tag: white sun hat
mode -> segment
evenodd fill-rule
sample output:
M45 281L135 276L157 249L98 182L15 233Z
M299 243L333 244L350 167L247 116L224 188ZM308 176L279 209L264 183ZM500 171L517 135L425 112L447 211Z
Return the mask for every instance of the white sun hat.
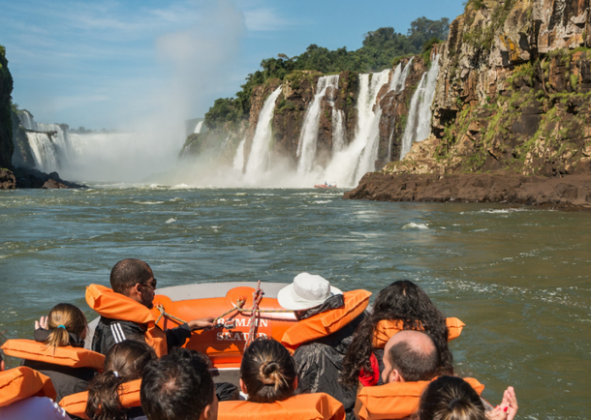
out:
M313 275L305 272L297 275L294 279L293 283L285 287L279 291L277 296L279 305L288 310L306 310L321 305L328 298L337 294L342 294L342 291L337 288L330 286L329 281L318 275Z

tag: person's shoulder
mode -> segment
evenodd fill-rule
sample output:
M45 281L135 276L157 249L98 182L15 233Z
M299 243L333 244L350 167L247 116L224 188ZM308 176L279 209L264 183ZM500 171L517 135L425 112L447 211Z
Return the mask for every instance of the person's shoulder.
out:
M62 408L49 398L45 397L31 397L17 402L6 407L0 408L0 417L7 420L28 419L53 420L71 420L71 419Z

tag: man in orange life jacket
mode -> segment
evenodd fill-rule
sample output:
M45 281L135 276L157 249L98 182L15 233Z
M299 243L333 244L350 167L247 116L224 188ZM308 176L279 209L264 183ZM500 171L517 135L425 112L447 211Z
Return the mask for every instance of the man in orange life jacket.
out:
M342 361L352 340L352 336L356 328L366 315L363 313L339 330L328 335L302 344L295 351L293 355L298 371L298 393L312 393L323 392L330 395L342 403L347 414L347 419L355 419L353 411L356 397L356 389L351 389L340 385L338 381L342 367ZM280 290L278 294L278 303L285 309L293 310L298 320L304 320L316 315L343 307L345 303L342 291L331 286L329 282L321 276L302 273L295 277L293 283Z
M384 349L384 369L382 373L382 377L383 383L402 382L431 381L434 378L439 367L439 355L436 347L431 337L424 333L411 330L405 330L394 335L387 343Z
M135 259L125 259L115 264L110 275L110 284L114 292L120 293L151 309L153 305L153 301L157 282L149 265L143 261ZM114 344L130 339L144 336L145 332L144 328L137 323L101 317L95 330L91 350L107 355L106 354ZM165 330L167 345L169 350L183 345L190 336L192 330L202 328L213 327L212 318L195 319L176 328Z

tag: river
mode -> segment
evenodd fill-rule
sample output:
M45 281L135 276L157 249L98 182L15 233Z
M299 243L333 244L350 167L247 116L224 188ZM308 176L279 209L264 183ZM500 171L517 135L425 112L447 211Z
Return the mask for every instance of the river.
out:
M0 330L9 338L31 338L34 320L47 313L54 304L67 300L84 308L89 319L95 318L84 301L85 286L93 282L107 284L110 269L118 260L128 257L142 258L152 266L160 287L206 281L268 281L288 283L301 270L321 274L342 290L365 288L375 293L397 279L411 279L425 289L446 315L460 317L467 325L461 337L451 343L458 374L475 377L487 386L483 396L497 405L506 386L515 385L519 401L521 418L586 419L591 392L591 219L588 213L566 213L480 204L385 203L341 200L342 191L206 189L97 185L87 190L27 190L0 191Z

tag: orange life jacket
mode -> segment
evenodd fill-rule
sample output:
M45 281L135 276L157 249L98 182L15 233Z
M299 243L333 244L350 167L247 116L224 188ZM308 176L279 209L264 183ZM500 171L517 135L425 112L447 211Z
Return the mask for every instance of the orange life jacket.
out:
M89 393L86 391L65 397L60 401L59 405L70 414L87 420L86 410ZM124 383L119 391L119 397L121 405L124 408L141 407L140 395L141 379L130 381L131 382Z
M5 354L22 359L38 361L76 368L92 368L102 372L105 356L101 354L87 349L68 346L52 348L43 343L31 340L19 339L6 340L6 343L1 347Z
M420 381L416 382L395 382L380 386L365 387L358 392L355 410L356 415L362 420L400 419L409 416L417 411L419 406L421 396L424 390L430 383L430 381ZM471 378L464 378L480 396L485 387L475 379Z
M403 321L399 320L382 320L377 325L373 340L373 348L384 348L389 339L397 333L403 330ZM465 325L462 321L457 318L446 318L446 323L448 330L448 341L451 341L460 336L462 330Z
M218 410L218 420L274 420L278 419L285 420L341 420L345 419L345 411L343 405L338 401L329 395L324 393L317 393L315 394L304 394L291 397L285 400L272 403L257 403L246 401L232 401L220 402Z
M36 396L45 396L55 400L56 393L50 378L34 370L27 367L19 367L0 372L0 407L4 407L29 397Z
M344 301L344 306L315 315L307 319L300 321L285 332L281 341L290 351L294 351L301 345L316 339L327 336L341 329L347 325L360 315L367 307L369 303L369 299L372 293L365 290L356 290L343 293Z
M153 347L158 357L168 354L166 337L165 333L157 326L155 322L157 318L150 309L128 297L116 292L109 288L101 285L92 284L86 288L86 300L89 306L100 315L109 318L132 322L143 325L146 329L145 340L147 344Z

